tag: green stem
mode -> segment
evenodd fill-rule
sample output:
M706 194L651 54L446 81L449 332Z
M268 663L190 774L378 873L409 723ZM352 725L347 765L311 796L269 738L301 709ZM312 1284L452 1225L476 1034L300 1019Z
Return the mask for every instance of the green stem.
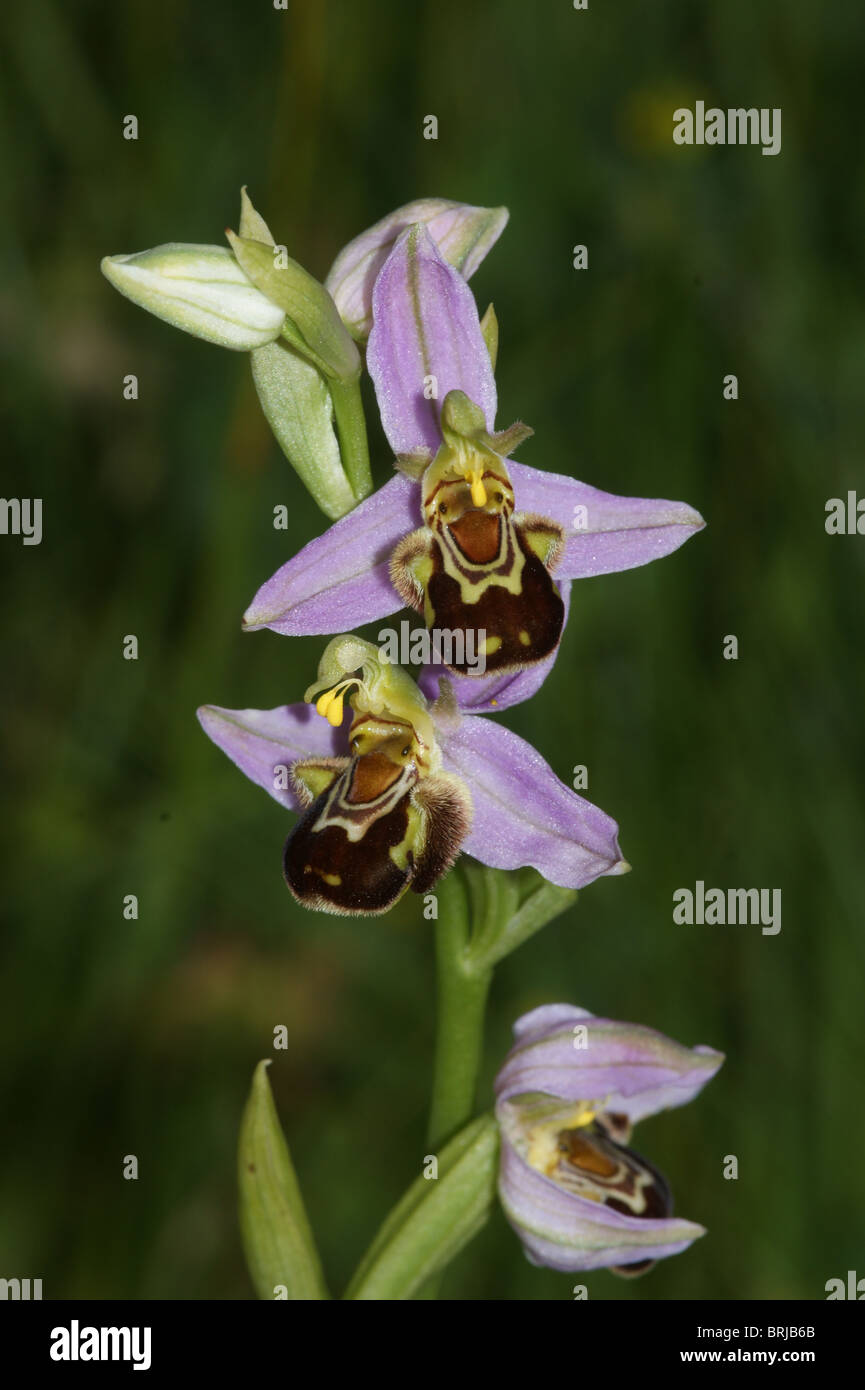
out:
M486 1003L492 976L492 969L473 964L469 956L469 909L464 887L457 875L452 873L440 886L438 894L439 917L436 926L436 958L438 993L436 1046L428 1140L432 1147L439 1145L465 1124L473 1114L482 1048Z
M431 1103L428 1127L428 1142L431 1149L437 1149L469 1120L473 1114L482 1049L486 1003L492 978L492 969L476 967L469 958L469 946L472 936L468 893L458 871L453 871L438 887L438 916L436 924L437 1027ZM438 1299L444 1270L422 1285L416 1297L425 1300Z
M365 419L362 402L359 377L346 383L330 376L328 384L332 400L343 465L353 492L358 502L369 495L373 489L369 458Z

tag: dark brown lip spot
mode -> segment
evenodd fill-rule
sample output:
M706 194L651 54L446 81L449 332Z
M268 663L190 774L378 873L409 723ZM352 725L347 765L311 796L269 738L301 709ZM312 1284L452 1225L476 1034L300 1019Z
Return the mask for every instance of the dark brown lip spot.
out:
M498 515L479 510L473 509L468 511L458 520L450 525L449 529L465 558L473 564L489 564L497 558L500 545L500 519Z

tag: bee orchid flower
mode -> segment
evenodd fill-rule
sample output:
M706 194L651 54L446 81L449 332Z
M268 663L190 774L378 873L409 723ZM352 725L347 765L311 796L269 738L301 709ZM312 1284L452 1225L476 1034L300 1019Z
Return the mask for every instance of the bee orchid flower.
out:
M617 497L566 476L516 464L508 455L532 432L521 424L495 431L497 396L493 365L473 295L460 273L443 257L426 227L417 223L401 233L377 276L372 298L373 320L367 355L385 433L402 472L287 562L257 593L243 620L246 630L268 627L287 636L329 633L384 618L408 604L422 613L428 627L484 633L486 674L472 706L479 711L515 703L537 690L554 660L566 612L570 581L636 567L672 552L704 525L698 513L681 502ZM472 678L466 667L449 667L458 678Z
M578 889L600 876L625 873L614 820L563 785L532 745L487 718L461 714L446 685L438 700L431 704L404 670L383 660L376 646L343 634L329 644L320 663L318 680L306 690L305 702L262 712L205 706L197 712L204 731L248 777L290 810L302 812L285 845L284 872L290 891L302 904L328 912L375 916L388 910L408 888L421 894L430 890L463 850L491 867L508 869L531 865L552 883Z
M565 1272L605 1267L626 1275L642 1274L655 1260L679 1253L705 1232L701 1226L674 1216L668 1182L650 1163L628 1147L631 1127L645 1116L690 1102L721 1066L723 1055L705 1046L686 1048L648 1027L598 1017L568 1004L545 1005L520 1018L514 1026L515 1042L496 1079L496 1113L502 1137L499 1191L504 1211L531 1262Z

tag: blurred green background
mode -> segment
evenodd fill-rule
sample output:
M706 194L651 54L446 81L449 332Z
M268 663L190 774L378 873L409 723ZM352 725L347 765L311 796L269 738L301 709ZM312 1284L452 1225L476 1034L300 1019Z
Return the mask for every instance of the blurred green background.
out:
M0 73L3 187L4 494L44 498L42 546L2 537L4 771L0 1276L42 1277L45 1297L251 1298L235 1220L235 1136L253 1068L283 1022L291 1040L270 1073L333 1289L339 1291L386 1210L421 1169L433 1039L432 937L414 898L377 923L307 914L294 907L280 876L287 814L245 780L197 729L197 704L268 707L301 697L324 644L239 632L240 615L260 582L323 525L261 421L246 360L175 332L121 299L99 275L99 257L175 240L217 242L236 220L241 182L294 256L322 278L340 246L387 211L422 194L511 207L511 225L472 283L482 308L494 298L500 321L500 424L522 416L537 430L520 458L623 494L687 499L707 516L708 530L661 564L577 585L561 657L540 696L505 721L535 742L563 779L587 763L590 798L617 817L633 874L590 886L575 907L499 968L494 985L480 1098L485 1105L515 1017L542 1002L565 1000L725 1050L728 1063L696 1104L645 1122L636 1145L669 1175L681 1213L708 1226L708 1238L637 1282L587 1275L591 1298L823 1298L826 1279L865 1268L861 1183L863 1042L863 538L826 535L825 500L862 485L862 25L856 5L793 0L571 6L570 0L465 4L290 0L289 6L38 0L4 9ZM445 1294L466 1299L570 1299L575 1277L530 1268L500 1213L450 1270ZM671 110L696 101L783 108L783 150L674 148ZM695 883L783 889L783 928L673 926L672 892ZM392 467L370 398L370 431L379 482ZM273 531L275 504L290 505L291 532ZM122 400L122 377L139 375L140 400ZM589 271L571 268L576 242L589 245ZM727 372L739 376L739 401L721 399ZM139 1181L122 1180L125 1154L139 1156ZM120 655L128 632L141 642L137 664ZM739 661L722 659L724 635L739 636ZM421 138L427 113L439 116L439 140ZM722 1179L727 1154L739 1156L739 1181ZM139 117L138 142L121 138L128 113ZM139 895L139 920L121 915L127 893Z

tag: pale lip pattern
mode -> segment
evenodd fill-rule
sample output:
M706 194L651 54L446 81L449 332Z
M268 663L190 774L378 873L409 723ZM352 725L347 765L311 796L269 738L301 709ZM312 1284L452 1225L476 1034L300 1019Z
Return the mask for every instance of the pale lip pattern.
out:
M462 847L464 852L491 866L508 870L532 865L552 884L579 889L601 876L627 872L618 844L618 827L610 817L565 786L533 746L500 725L479 716L452 717L435 728L445 770L460 777L470 791L474 809L473 826ZM246 775L289 810L301 809L290 781L278 772L303 758L346 755L349 711L341 728L334 729L306 703L265 710L232 710L210 705L200 708L197 715L206 734Z
M496 386L473 297L464 279L443 257L423 225L403 231L380 272L373 291L375 319L368 348L368 364L375 386L384 429L395 454L434 453L441 442L438 411L448 391L460 388L481 408L492 431L496 409ZM247 631L265 627L285 635L331 634L385 618L404 606L389 577L389 559L398 542L422 522L419 482L400 474L302 549L259 589L243 619ZM564 475L546 472L507 460L519 509L550 518L563 526L567 539L554 576L565 597L569 581L631 569L672 553L705 524L691 506L670 500L619 497ZM539 689L555 658L555 654L525 671L461 682L476 687L464 697L473 710L486 711L518 703ZM436 378L436 399L426 399L423 381Z
M724 1055L705 1046L687 1048L648 1027L594 1016L587 1011L567 1004L544 1005L519 1019L514 1027L515 1042L495 1081L496 1111L503 1137L499 1191L505 1212L531 1261L564 1272L626 1265L678 1254L705 1232L703 1227L677 1217L650 1219L630 1216L571 1192L529 1164L520 1148L520 1097L548 1096L563 1101L596 1105L604 1112L624 1115L632 1124L656 1112L685 1104L694 1098L722 1064ZM575 1046L575 1026L585 1028L585 1046Z

